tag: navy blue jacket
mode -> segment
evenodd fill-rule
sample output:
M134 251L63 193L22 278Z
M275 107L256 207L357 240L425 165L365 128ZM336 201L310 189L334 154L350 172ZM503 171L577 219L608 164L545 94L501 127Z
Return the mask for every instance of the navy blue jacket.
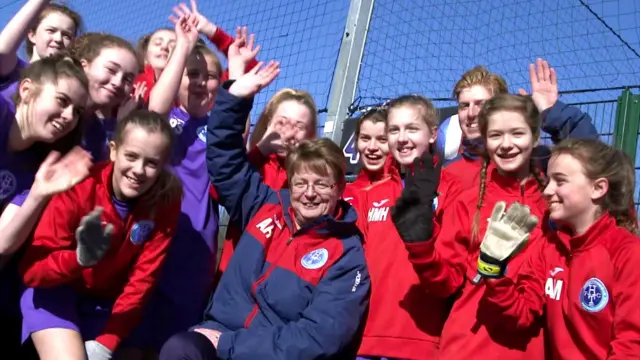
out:
M204 322L196 326L222 331L217 350L220 359L297 360L301 359L344 358L352 343L359 329L368 305L370 284L362 243L362 237L356 225L357 213L348 203L340 200L337 219L332 216L325 216L297 230L294 226L289 190L275 191L263 184L260 175L249 165L241 136L254 99L239 99L220 87L207 127L207 161L209 174L220 201L230 215L230 221L240 225L244 232L207 309Z

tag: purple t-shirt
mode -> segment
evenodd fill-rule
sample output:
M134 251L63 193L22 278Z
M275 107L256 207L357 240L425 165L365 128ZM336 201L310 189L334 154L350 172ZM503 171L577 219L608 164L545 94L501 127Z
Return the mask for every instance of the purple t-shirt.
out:
M123 201L119 200L114 196L112 196L112 200L115 208L119 215L120 215L121 219L126 220L130 212L133 208L135 203L135 200L127 201Z
M191 117L182 109L174 108L168 117L175 134L171 168L183 183L182 212L177 230L164 265L164 269L159 284L159 289L178 306L184 308L183 316L195 318L199 322L203 309L195 305L205 303L210 291L210 284L215 265L215 258L217 251L217 237L218 217L217 208L209 194L209 180L206 163L206 125L209 117L195 118Z
M84 122L84 130L82 142L82 147L92 155L94 163L109 159L109 142L113 136L117 122L115 119L100 119L96 117L92 117L92 118Z
M0 76L0 93L4 99L8 100L9 106L11 109L15 110L15 105L12 98L17 90L17 88L20 76L20 71L28 66L28 63L18 57L16 66L10 73L4 76Z
M15 120L15 110L11 103L0 95L0 214L8 204L22 206L32 186L39 164L34 163L34 157L27 151L16 153L9 152L8 147L10 129ZM17 263L21 254L14 254L9 262L0 271L0 314L13 315L19 315L19 276L17 270Z

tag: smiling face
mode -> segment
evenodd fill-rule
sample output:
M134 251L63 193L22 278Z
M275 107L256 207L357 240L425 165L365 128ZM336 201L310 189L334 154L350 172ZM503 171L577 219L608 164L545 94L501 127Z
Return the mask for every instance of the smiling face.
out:
M538 140L533 134L529 125L522 114L516 111L498 110L489 116L486 139L486 149L491 159L502 173L514 174L517 176L527 176L530 170L530 159L533 148L537 146Z
M381 171L384 167L387 156L389 152L389 148L385 122L380 121L376 122L369 120L365 120L360 124L359 134L357 140L357 148L363 165L368 171L373 172Z
M294 173L291 183L291 203L296 219L296 223L301 227L319 217L325 215L331 214L334 210L338 201L341 196L341 192L334 179L332 171L327 168L327 175L318 174L312 171L307 167L301 166L299 171Z
M463 137L471 140L479 138L481 135L478 123L478 115L484 103L493 96L491 92L485 87L481 85L476 85L462 89L459 95L458 102L458 114Z
M89 90L92 103L101 107L111 107L120 105L132 90L133 84L133 80L137 74L138 66L137 60L134 54L129 50L119 47L107 47L102 49L97 57L90 63L86 60L82 60L83 67L89 80Z
M181 104L189 114L198 117L202 117L206 115L210 108L215 98L220 80L220 75L216 66L216 60L212 56L204 55L202 53L195 51L188 58L178 92L178 98Z
M566 224L580 232L586 228L595 221L598 210L597 202L606 195L609 185L608 180L604 178L593 180L586 176L586 172L579 160L568 154L559 154L551 157L548 168L549 182L543 193L549 204L549 218L560 223Z
M388 115L388 128L387 133L389 144L389 149L396 161L403 165L408 165L412 164L414 160L428 150L430 146L436 139L436 129L430 126L425 122L419 109L413 106L401 106L390 109Z
M25 100L21 103L20 109L25 109L28 116L27 120L29 131L37 141L52 143L62 138L76 127L86 105L88 95L85 87L76 78L61 77L55 83L47 82L38 85L29 79L22 80L19 87L20 98ZM23 110L18 110L19 114Z
M122 143L118 146L113 140L110 144L110 158L114 163L112 179L114 193L119 200L125 200L137 198L145 194L156 182L166 164L169 152L170 140L160 132L149 132L144 127L128 124L124 130Z

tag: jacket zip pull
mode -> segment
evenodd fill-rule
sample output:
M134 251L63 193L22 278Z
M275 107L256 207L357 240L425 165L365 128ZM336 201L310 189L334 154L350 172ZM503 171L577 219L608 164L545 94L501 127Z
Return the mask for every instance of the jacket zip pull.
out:
M289 239L287 241L287 245L288 245L292 242L293 238L294 237L289 237Z

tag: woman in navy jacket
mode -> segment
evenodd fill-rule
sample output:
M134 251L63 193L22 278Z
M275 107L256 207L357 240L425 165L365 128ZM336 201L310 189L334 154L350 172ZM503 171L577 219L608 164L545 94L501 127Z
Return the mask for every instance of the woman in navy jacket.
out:
M289 359L348 358L368 304L370 284L355 210L341 198L345 185L345 166L342 153L338 146L326 138L302 142L287 156L286 167L290 188L276 192L263 184L258 173L248 163L242 135L253 101L253 95L270 83L279 74L279 64L273 62L260 71L261 64L234 82L226 82L219 91L208 124L208 171L221 203L230 215L230 220L245 229L232 258L210 302L203 322L193 327L192 331L175 335L165 343L159 359ZM286 131L297 131L294 125L284 123Z

